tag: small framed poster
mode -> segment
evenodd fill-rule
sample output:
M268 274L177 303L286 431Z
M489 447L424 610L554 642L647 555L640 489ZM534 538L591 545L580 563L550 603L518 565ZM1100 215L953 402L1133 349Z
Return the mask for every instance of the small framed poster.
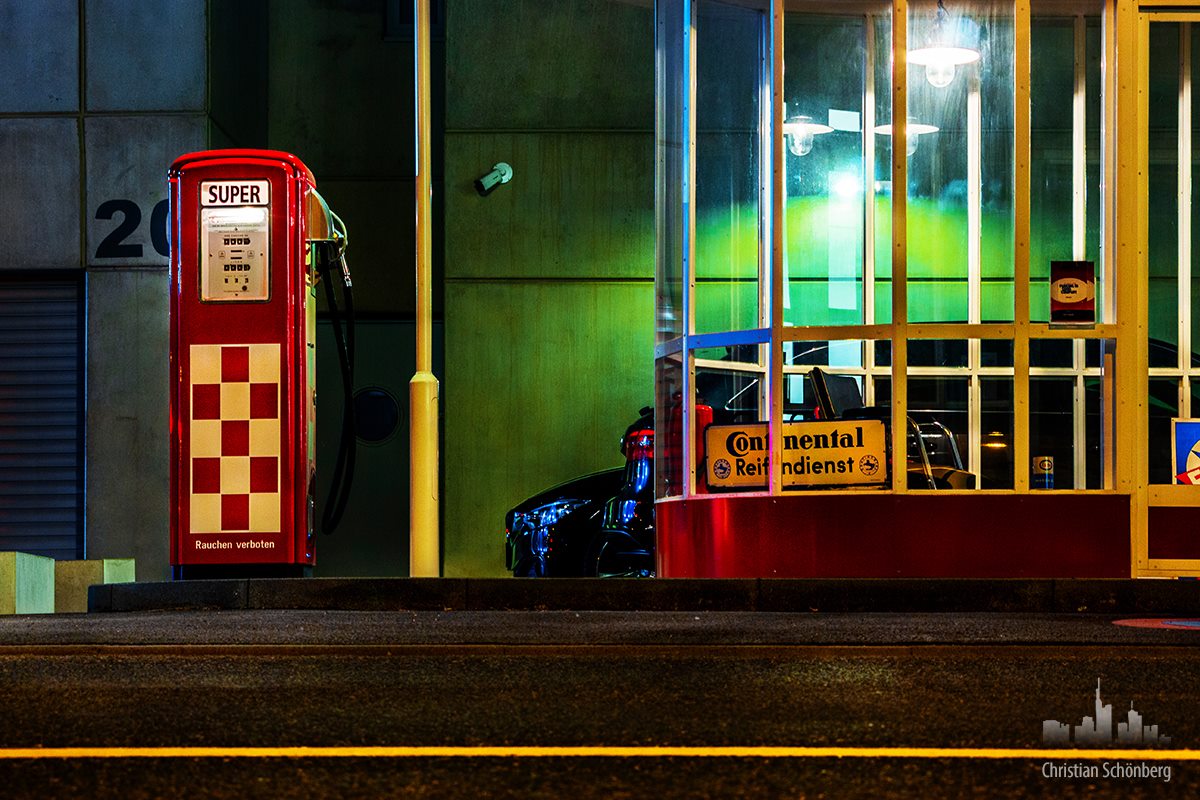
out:
M1050 270L1050 321L1052 325L1075 326L1093 326L1096 320L1095 311L1095 266L1093 261L1051 261Z
M1176 484L1191 485L1200 485L1200 419L1187 419L1173 418L1172 423L1172 439L1173 471Z

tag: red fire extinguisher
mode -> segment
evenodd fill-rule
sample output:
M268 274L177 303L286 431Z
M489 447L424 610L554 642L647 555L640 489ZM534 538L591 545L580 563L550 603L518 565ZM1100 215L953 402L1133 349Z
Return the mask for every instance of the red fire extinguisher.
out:
M683 485L669 485L675 481L682 481L687 465L683 464L682 445L682 393L676 392L673 396L668 415L665 440L666 448L666 471L668 483L668 494L682 493ZM704 493L708 491L704 475L705 453L705 429L713 422L713 409L698 398L694 408L694 430L693 459L696 466L695 493Z

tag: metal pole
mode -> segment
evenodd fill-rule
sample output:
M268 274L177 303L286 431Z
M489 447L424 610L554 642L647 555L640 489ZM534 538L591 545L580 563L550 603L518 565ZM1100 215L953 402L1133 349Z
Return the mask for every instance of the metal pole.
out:
M907 493L907 474L904 460L907 449L908 312L907 233L907 203L908 167L906 152L907 132L908 76L908 0L893 0L892 39L893 64L891 117L892 121L892 362L891 438L893 455L892 492Z
M416 371L410 382L410 577L436 577L440 575L440 559L438 493L438 381L432 372L431 232L430 221L431 193L430 170L430 19L429 0L414 0L414 17L417 33L414 38L417 160L416 181Z

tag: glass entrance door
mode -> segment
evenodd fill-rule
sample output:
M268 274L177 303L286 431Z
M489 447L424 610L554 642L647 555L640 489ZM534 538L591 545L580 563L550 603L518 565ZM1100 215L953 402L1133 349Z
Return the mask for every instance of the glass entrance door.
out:
M1157 12L1138 15L1138 147L1140 212L1138 273L1144 299L1139 310L1140 327L1145 331L1143 407L1139 423L1146 449L1135 457L1134 538L1135 574L1149 576L1200 575L1200 239L1200 188L1197 169L1200 111L1193 87L1195 75L1200 74L1200 13Z

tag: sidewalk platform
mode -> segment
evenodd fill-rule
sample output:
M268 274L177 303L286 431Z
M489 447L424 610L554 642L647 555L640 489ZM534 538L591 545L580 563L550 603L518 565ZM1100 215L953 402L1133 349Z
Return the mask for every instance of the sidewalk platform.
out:
M1006 579L1002 580L936 579L595 579L435 578L248 578L97 585L89 587L88 612L129 612L163 610L208 610L483 611L644 611L965 613L969 612L1130 614L1200 616L1200 580L1160 580Z

